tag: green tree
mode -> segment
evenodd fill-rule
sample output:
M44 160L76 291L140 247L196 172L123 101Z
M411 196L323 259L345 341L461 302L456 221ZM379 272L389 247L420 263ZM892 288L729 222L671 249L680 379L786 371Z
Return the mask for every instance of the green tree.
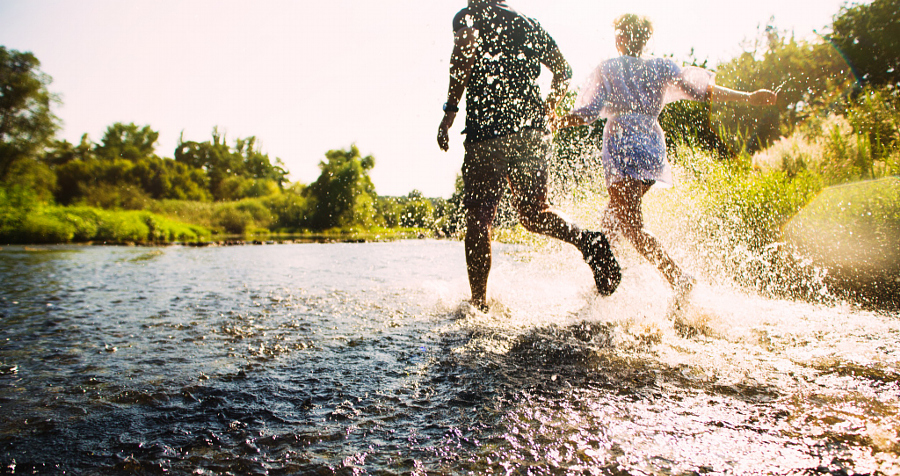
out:
M212 198L207 190L207 177L203 171L167 158L158 157L154 153L158 133L149 126L142 127L132 124L115 123L108 127L101 144L93 144L85 133L77 147L65 141L55 141L44 155L44 160L56 173L56 200L62 204L83 203L104 208L144 209L151 199L173 199L206 201Z
M375 204L376 212L376 224L388 227L396 227L400 226L400 222L402 210L403 197L397 197L379 196Z
M262 199L266 206L273 215L273 221L272 226L276 229L280 229L286 231L296 231L305 227L309 220L309 212L306 198L304 195L305 188L303 184L299 183L295 183L288 187L281 193L268 196Z
M861 81L866 85L881 86L891 84L895 85L900 84L900 0L875 0L868 4L855 4L843 6L839 14L835 16L832 27L833 32L828 37L829 41L845 55Z
M745 105L730 104L723 106L715 106L712 110L712 121L720 125L720 134L733 151L754 152L766 146L782 135L787 134L798 124L815 114L837 107L841 101L841 93L852 86L852 76L846 63L838 53L826 43L799 41L791 34L779 30L770 23L750 47L737 57L718 66L716 82L720 85L740 90L750 91L762 88L779 90L779 103L777 107L767 108L756 108Z
M355 226L371 226L376 216L375 204L378 197L368 172L375 166L375 159L371 155L362 157L356 145L352 145L349 150L330 150L325 154L326 159L320 162L319 166L322 172L316 181L308 186L306 190L312 212L311 228L321 230L338 227L343 228Z
M95 145L90 140L87 134L83 134L80 143L76 146L66 140L56 140L51 143L49 148L46 150L42 161L52 168L63 165L74 160L87 160L95 157L94 152Z
M95 149L97 156L103 159L113 159L118 158L135 161L141 159L154 156L156 143L160 134L147 126L141 128L133 123L125 124L117 122L108 127L100 143Z
M431 201L424 197L420 190L413 190L405 198L400 209L400 218L399 222L400 226L414 228L430 228L434 223L434 206Z
M27 52L23 53L0 46L0 182L7 182L15 170L14 165L19 162L29 160L34 161L39 158L44 147L48 145L59 127L58 119L51 111L51 105L58 100L46 89L52 79L39 70L40 63L34 55Z
M464 187L464 182L460 173L456 175L454 192L450 198L446 200L442 199L435 199L433 203L435 209L434 214L434 222L433 227L436 233L443 236L451 236L465 231Z
M208 177L209 191L216 200L234 200L242 198L264 196L282 190L287 180L287 172L279 158L275 158L274 164L267 154L262 153L255 137L236 140L233 148L227 145L225 137L219 133L218 128L214 128L211 141L201 142L190 141L186 142L180 139L175 151L175 160L190 167L204 170Z

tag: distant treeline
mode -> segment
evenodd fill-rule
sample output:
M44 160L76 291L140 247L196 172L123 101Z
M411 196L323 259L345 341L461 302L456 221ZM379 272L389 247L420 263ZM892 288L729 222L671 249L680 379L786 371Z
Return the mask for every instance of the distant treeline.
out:
M319 165L322 174L311 184L290 182L282 160L268 157L255 137L231 139L215 128L207 142L180 140L170 158L157 155L158 132L147 125L113 123L96 143L85 134L77 145L57 138L59 120L51 111L59 101L48 89L51 82L33 54L0 47L0 243L88 241L163 241L203 239L213 234L284 233L341 233L363 230L407 230L449 237L462 231L461 180L451 199L427 198L415 190L402 197L378 196L369 175L376 158L362 155L356 146L326 152ZM779 88L779 106L771 108L719 107L684 101L668 105L661 118L673 161L678 162L682 151L704 151L754 182L752 156L770 147L769 162L779 175L760 178L770 192L800 189L813 191L825 185L900 173L900 0L876 0L867 5L851 5L841 8L823 41L807 42L768 24L740 56L715 66L718 84L744 90ZM556 135L556 156L551 165L554 193L569 194L574 188L601 183L596 155L603 123L565 130ZM797 199L774 220L750 221L745 225L769 235L804 199ZM515 225L515 215L505 202L498 219L506 225ZM686 62L710 68L705 61L690 57ZM570 107L574 93L559 108Z
M321 175L312 184L290 183L280 159L272 160L258 148L256 138L236 139L230 146L217 129L206 142L179 142L172 159L159 157L153 152L158 133L149 127L117 123L110 126L99 144L92 143L85 135L77 146L65 141L53 141L37 160L20 160L11 165L9 177L0 188L0 242L23 243L85 241L186 241L210 238L210 234L311 233L341 234L379 228L387 234L401 230L450 235L458 231L458 199L426 198L416 190L403 197L378 196L368 174L376 162L372 156L362 157L357 147L328 151L320 163ZM180 221L187 226L172 226Z

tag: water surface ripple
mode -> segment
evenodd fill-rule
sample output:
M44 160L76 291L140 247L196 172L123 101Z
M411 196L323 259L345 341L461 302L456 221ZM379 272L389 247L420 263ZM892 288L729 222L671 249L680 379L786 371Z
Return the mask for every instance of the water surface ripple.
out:
M221 248L5 247L0 258L0 474L584 474L614 475L760 474L900 474L900 319L896 314L760 298L732 289L701 285L687 306L673 316L668 306L669 291L652 269L636 261L627 265L622 287L612 298L598 298L591 289L591 277L574 250L498 245L491 285L492 312L482 315L462 303L468 294L461 243L425 240L388 243L277 245Z

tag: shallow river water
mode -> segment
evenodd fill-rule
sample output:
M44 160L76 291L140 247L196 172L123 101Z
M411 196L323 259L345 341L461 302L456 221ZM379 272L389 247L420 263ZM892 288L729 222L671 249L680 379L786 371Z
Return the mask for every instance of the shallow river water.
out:
M703 280L683 308L672 313L671 293L657 273L639 259L628 259L621 289L609 299L594 294L590 273L574 249L552 246L498 245L489 289L493 310L483 315L463 303L468 295L461 243L424 240L387 243L273 245L217 248L4 247L0 257L0 474L569 474L650 475L717 474L900 474L900 317L897 313L860 310L851 306L772 300Z

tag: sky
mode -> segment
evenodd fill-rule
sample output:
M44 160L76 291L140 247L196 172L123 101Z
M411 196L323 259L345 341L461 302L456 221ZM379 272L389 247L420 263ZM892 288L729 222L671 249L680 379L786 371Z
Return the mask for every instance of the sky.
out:
M53 78L48 88L63 101L53 110L63 123L58 137L77 144L85 132L96 143L113 122L147 125L160 133L156 154L171 158L180 136L186 141L208 141L215 126L230 142L255 135L270 158L279 157L290 172L290 180L307 184L317 179L325 151L357 146L363 155L373 155L377 161L371 175L379 195L405 195L415 189L430 197L450 197L463 159L462 114L451 130L450 152L441 152L435 140L446 96L453 15L466 4L461 0L0 0L0 45L13 50L32 52L41 62L41 71ZM612 19L625 12L646 15L654 22L654 36L648 47L649 53L687 59L692 51L699 60L708 59L710 66L737 56L772 18L779 29L791 31L799 38L810 39L825 31L845 0L763 0L727 2L719 0L507 0L511 7L538 20L555 39L573 68L575 88L599 61L615 55ZM546 94L550 76L546 72L541 79Z

